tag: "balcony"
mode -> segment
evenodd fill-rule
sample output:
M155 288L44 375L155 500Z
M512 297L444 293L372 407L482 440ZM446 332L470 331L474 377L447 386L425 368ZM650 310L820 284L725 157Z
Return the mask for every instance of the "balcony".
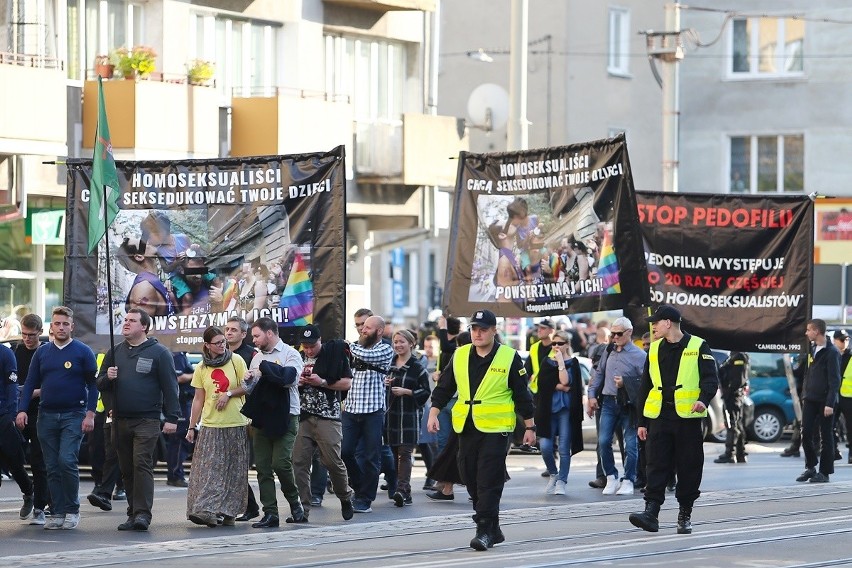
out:
M160 159L190 157L217 157L219 153L219 107L217 90L209 87L188 85L184 82L113 80L103 81L105 103L113 148L121 159ZM83 98L83 148L92 148L98 116L96 81L85 81Z
M37 57L14 54L0 53L0 153L63 156L67 154L66 140L67 136L67 100L66 77L61 62Z
M323 92L278 88L269 96L233 97L232 104L231 155L237 157L259 155L277 155L326 151L340 145L345 145L347 149L347 165L351 159L351 151L353 116L352 107L347 98L333 98Z
M333 0L323 0L327 4L381 12L396 11L407 11L414 10L430 12L435 11L436 4L436 0Z
M461 150L468 150L468 138L455 117L429 115L410 113L403 115L401 121L382 120L370 121L358 121L356 125L355 156L355 166L359 183L390 184L413 186L454 186L458 163L455 159Z

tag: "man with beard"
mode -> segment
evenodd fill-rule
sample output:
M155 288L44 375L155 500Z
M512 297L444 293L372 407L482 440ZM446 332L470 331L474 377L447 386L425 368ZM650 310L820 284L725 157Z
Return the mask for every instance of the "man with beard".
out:
M127 520L116 527L121 531L147 531L151 522L154 497L154 485L153 470L155 453L161 429L160 418L161 412L167 417L161 431L167 435L175 433L180 412L177 379L171 352L154 338L147 337L151 322L149 314L140 308L133 308L126 314L122 329L125 341L107 352L97 379L98 390L112 393L115 442L119 465L127 493Z
M356 494L353 500L354 511L358 513L372 513L371 504L376 497L380 465L380 457L386 396L384 378L394 355L392 347L381 340L385 325L383 318L373 315L364 321L357 344L351 344L351 352L356 364L345 410L342 414L343 440L341 454L349 475L350 484Z
M252 528L274 528L279 526L279 518L275 478L277 474L284 495L290 506L291 516L286 519L286 523L304 523L309 520L301 505L292 462L293 450L299 424L300 406L297 377L303 372L303 362L299 353L281 340L278 334L278 324L269 317L260 317L253 323L251 331L253 341L259 352L252 359L248 370L254 379L261 378L260 363L266 361L280 365L286 372L281 384L271 388L259 389L257 380L243 382L243 388L235 390L230 396L240 396L243 389L250 394L243 412L252 419L255 426L252 440L255 457L260 496L264 514L260 522L252 524ZM263 397L263 408L282 410L278 412L271 411L261 417L249 413L249 409L257 406L257 396Z
M340 401L337 393L349 390L351 383L351 372L348 360L344 355L345 343L338 341L323 343L320 330L317 326L307 325L299 335L305 364L299 380L299 388L301 411L300 424L293 452L293 462L302 505L307 517L311 504L311 470L315 448L319 451L320 459L328 472L334 493L341 502L341 509L344 520L353 518L352 491L349 486L347 471L341 457L342 429L340 419Z

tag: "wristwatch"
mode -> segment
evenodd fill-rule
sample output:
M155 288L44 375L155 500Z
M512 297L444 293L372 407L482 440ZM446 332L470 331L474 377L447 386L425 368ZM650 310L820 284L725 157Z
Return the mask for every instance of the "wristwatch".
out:
M228 399L232 398L233 394L229 389L225 394Z
M536 432L536 426L534 425L532 426L527 426L524 430Z

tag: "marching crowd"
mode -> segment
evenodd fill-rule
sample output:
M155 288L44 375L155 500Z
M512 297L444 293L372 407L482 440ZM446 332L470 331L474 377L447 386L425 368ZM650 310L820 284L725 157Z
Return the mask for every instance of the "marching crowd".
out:
M496 316L486 309L473 313L464 332L458 319L439 317L435 332L423 337L407 329L395 329L367 308L355 312L356 342L323 337L318 326L305 325L294 348L280 340L277 323L263 316L250 323L234 315L223 328L212 326L203 331L202 361L193 368L184 353L172 353L149 334L152 319L144 309L130 308L122 323L123 340L98 360L90 348L73 337L74 314L66 307L53 308L49 325L50 341L42 343L43 321L34 313L20 315L20 340L13 349L0 345L1 394L0 459L24 495L19 517L48 530L76 528L80 524L79 451L84 434L88 434L95 488L87 498L92 506L111 511L114 502L126 497L126 520L116 526L119 531L147 531L152 521L155 452L162 433L167 440L167 484L187 488L187 520L211 528L247 522L259 530L280 527L279 486L289 509L284 523L306 523L328 489L339 500L342 519L371 512L380 490L398 507L413 505L412 455L418 449L427 467L427 498L440 502L454 501L454 485L463 484L472 501L476 533L469 546L482 551L506 540L499 525L500 501L507 474L506 457L513 440L526 448L538 443L545 468L545 494L565 495L572 456L583 449L582 415L596 417L598 474L589 484L608 496L644 492L645 510L628 516L631 524L656 533L660 508L670 490L678 501L677 533L690 534L693 503L699 496L704 463L702 422L720 385L731 425L725 450L716 463L746 463L740 404L748 375L748 356L734 352L719 368L705 340L681 330L682 315L672 306L661 306L646 320L653 330L634 343L635 325L626 317L568 330L545 318L536 324L526 360L499 339ZM813 319L806 326L811 349L798 368L804 399L800 437L807 468L797 481L827 482L833 472L835 408L852 422L852 366L848 335L840 331L828 342L825 321ZM588 354L593 366L588 386L584 385L576 353ZM258 497L248 481L252 462L257 471ZM192 454L191 476L183 472L188 453ZM620 464L612 451L615 438L621 449Z

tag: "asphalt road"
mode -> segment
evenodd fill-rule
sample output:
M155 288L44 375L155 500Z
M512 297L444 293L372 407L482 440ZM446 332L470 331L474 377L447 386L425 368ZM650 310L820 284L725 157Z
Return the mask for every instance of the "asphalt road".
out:
M458 488L455 503L434 503L417 490L413 507L395 508L390 500L378 499L373 505L374 512L343 522L335 497L327 495L325 505L312 511L310 524L263 531L238 523L237 527L200 528L185 519L185 490L166 486L163 478L157 483L153 525L148 533L123 533L114 528L125 519L119 503L114 512L101 512L83 500L81 525L76 531L45 531L18 519L20 497L14 482L5 481L0 488L0 566L72 566L155 565L159 567L263 566L406 566L413 567L478 566L544 567L555 566L742 566L781 567L852 566L852 466L840 461L829 484L803 484L793 481L803 468L803 458L780 458L781 443L770 446L749 445L749 464L712 464L722 445L706 444L703 494L695 506L693 535L675 534L677 507L672 494L662 509L660 533L650 534L635 528L626 520L630 512L644 509L641 495L604 497L586 484L594 475L594 452L589 450L574 456L566 496L544 496L541 458L533 455L512 455L509 459L510 481L503 496L501 522L508 541L486 552L476 552L467 547L474 530L464 488ZM422 484L423 467L416 465L414 485ZM81 498L91 489L91 481L82 482Z

